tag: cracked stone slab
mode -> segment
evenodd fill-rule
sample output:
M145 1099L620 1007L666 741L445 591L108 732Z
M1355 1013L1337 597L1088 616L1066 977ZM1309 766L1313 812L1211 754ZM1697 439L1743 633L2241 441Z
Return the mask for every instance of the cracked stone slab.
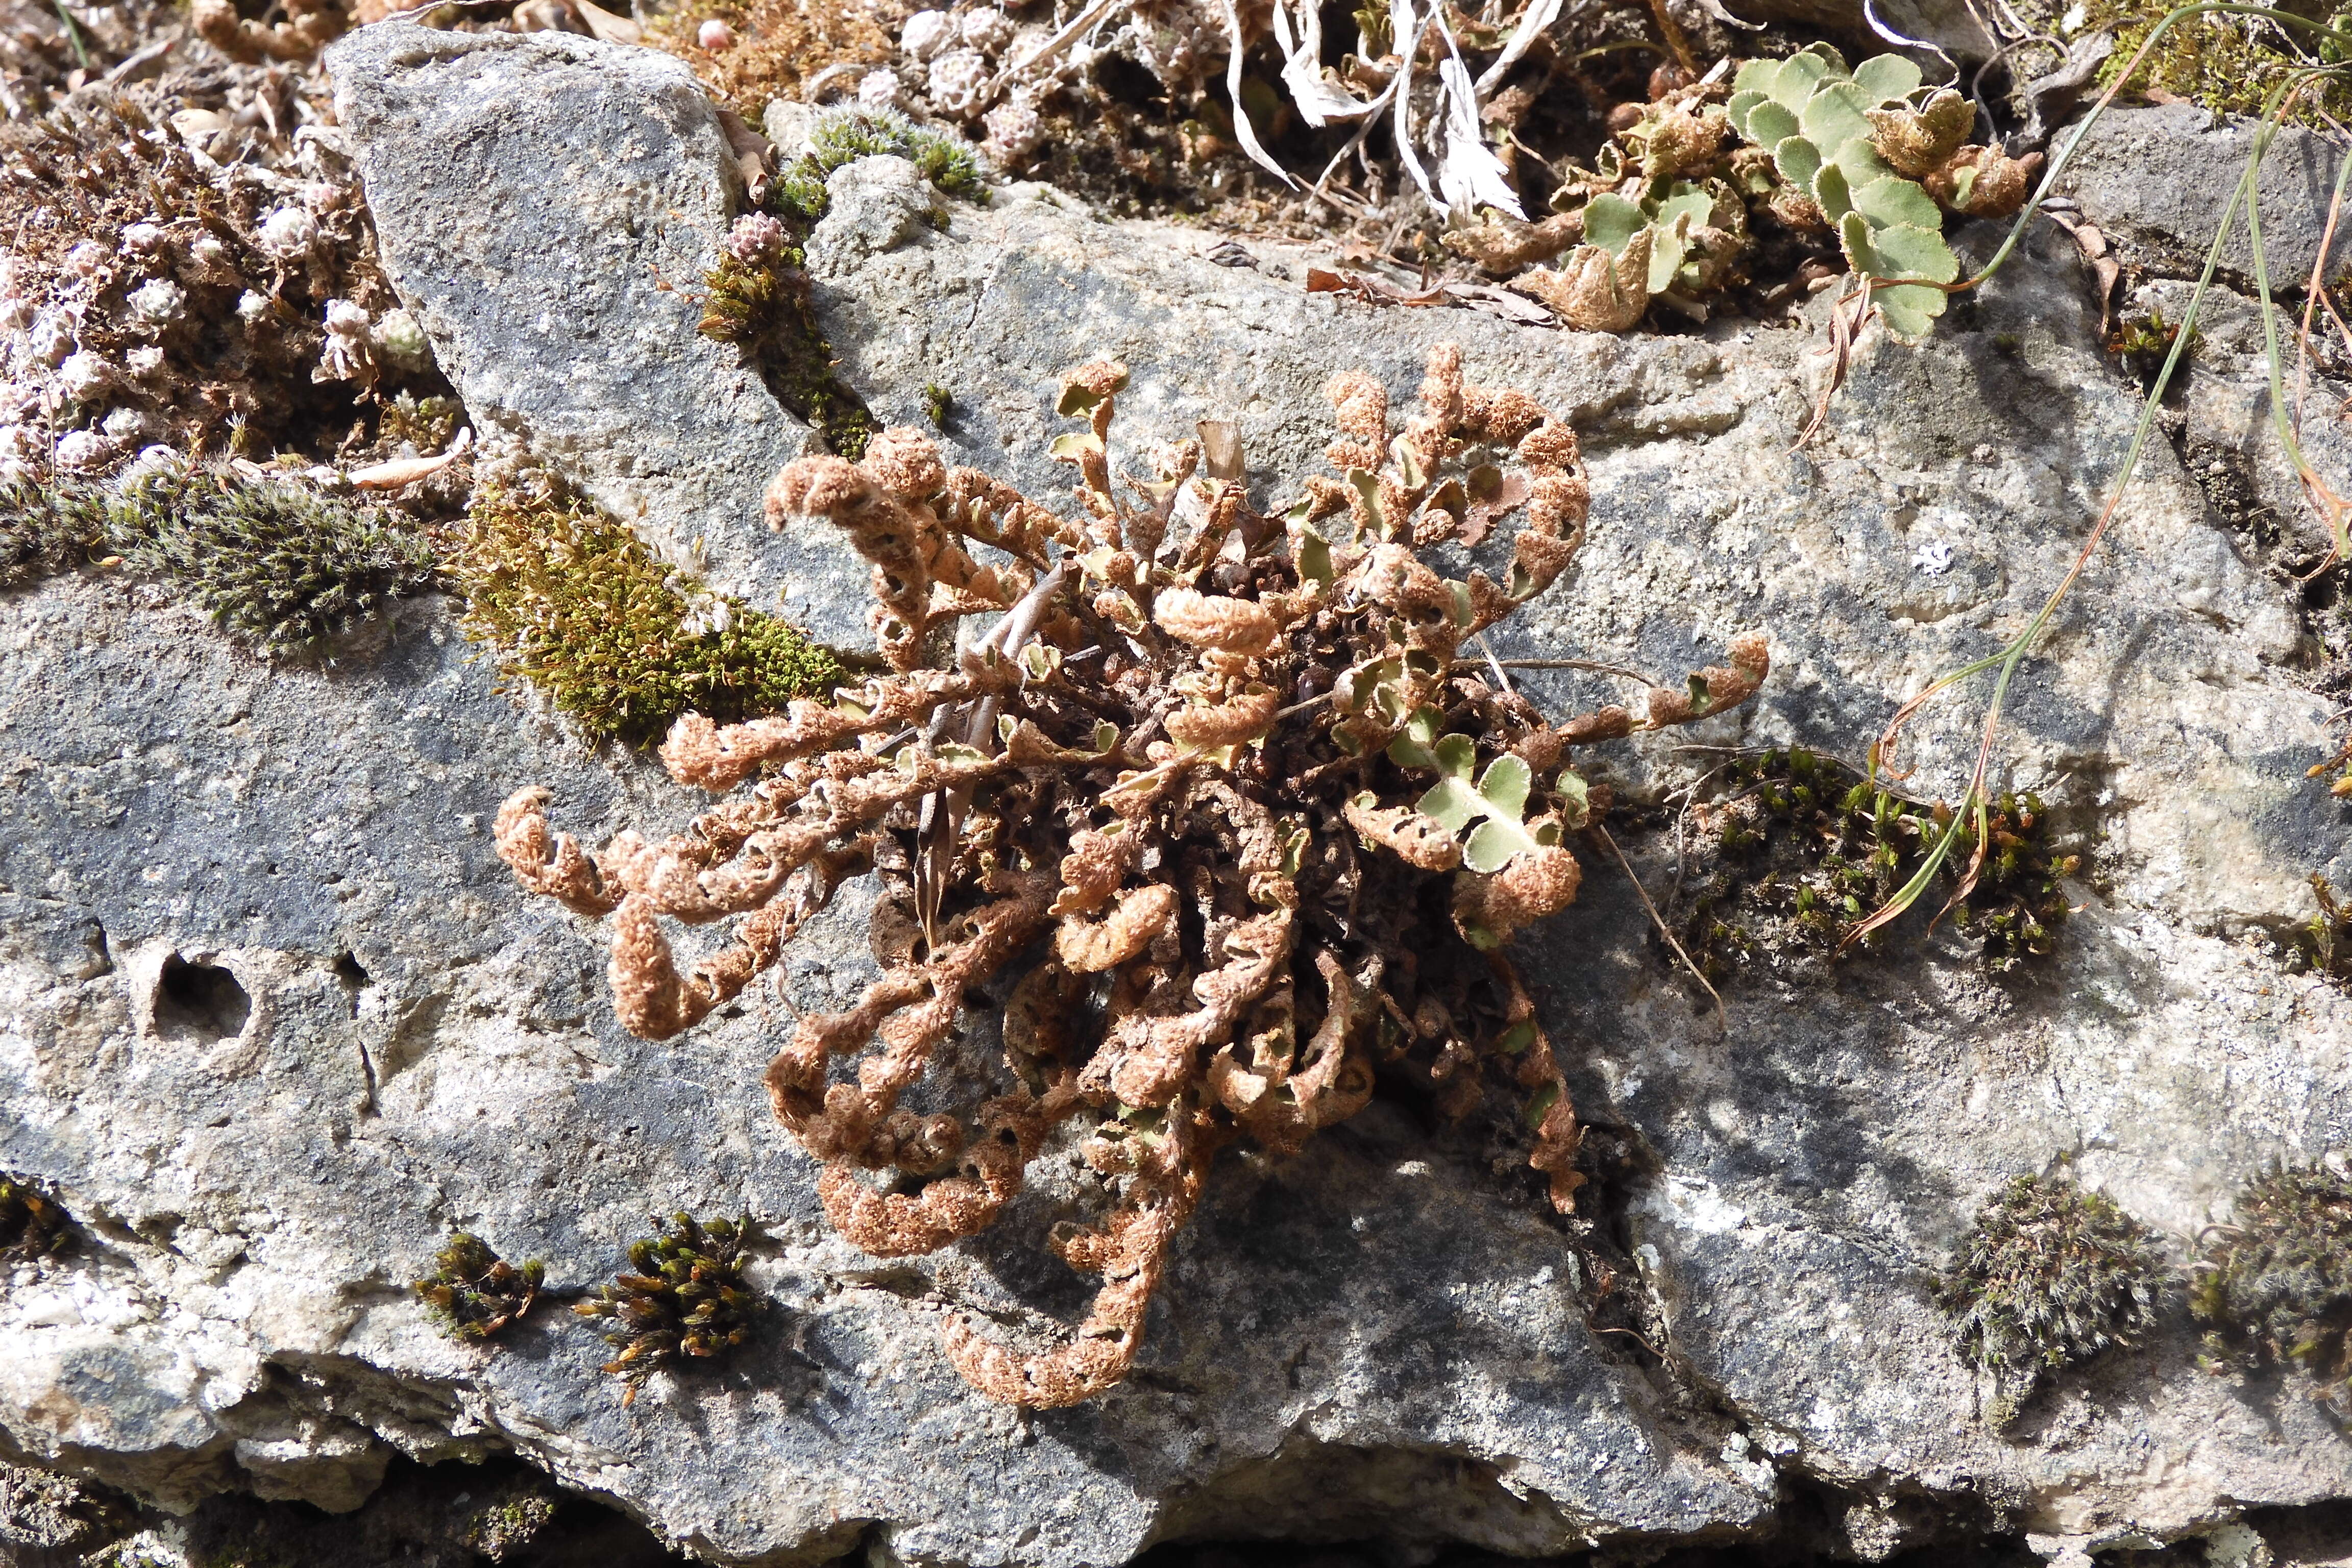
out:
M350 33L326 51L340 117L353 142L386 273L421 324L489 449L524 450L572 479L667 558L759 609L784 614L824 642L863 642L864 618L841 613L864 591L866 566L829 534L771 534L761 520L761 495L777 468L809 447L811 429L780 405L736 348L698 335L699 288L741 195L715 108L684 63L658 52L555 32L467 35L387 22Z

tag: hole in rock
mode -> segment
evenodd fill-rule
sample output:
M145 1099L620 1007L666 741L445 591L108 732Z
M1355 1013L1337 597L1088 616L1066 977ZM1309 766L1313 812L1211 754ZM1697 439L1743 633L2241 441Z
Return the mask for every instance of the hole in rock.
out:
M332 965L334 973L342 983L353 988L364 987L371 983L371 976L352 952L346 951L338 955Z
M176 953L166 959L160 975L154 1004L156 1031L165 1037L210 1041L231 1038L242 1033L250 1016L252 1002L247 992L228 969L215 964L188 962Z

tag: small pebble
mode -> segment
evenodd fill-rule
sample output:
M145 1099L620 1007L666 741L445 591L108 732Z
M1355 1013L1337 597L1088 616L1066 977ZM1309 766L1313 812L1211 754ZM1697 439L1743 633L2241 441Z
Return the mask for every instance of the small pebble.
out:
M725 22L712 17L701 23L697 35L698 47L707 51L719 52L733 48L737 40L730 27Z

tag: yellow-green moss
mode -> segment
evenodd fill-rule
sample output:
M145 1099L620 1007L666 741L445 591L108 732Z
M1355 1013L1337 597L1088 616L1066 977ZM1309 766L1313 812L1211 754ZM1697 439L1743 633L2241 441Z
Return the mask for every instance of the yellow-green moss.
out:
M836 374L831 348L814 317L807 277L799 269L800 251L794 248L746 259L726 252L705 276L704 314L698 328L707 336L738 346L785 407L820 430L833 452L855 461L878 426L858 395Z
M2141 68L2133 75L2130 88L2143 92L2151 88L2193 100L2219 113L2246 116L2261 115L2266 95L2294 70L2315 65L2345 63L2345 50L2305 28L2238 15L2205 15L2183 18L2166 33ZM2170 7L2137 0L2086 0L2079 7L2066 8L2061 26L2071 38L2112 26L2116 47L2100 74L2102 87L2119 77ZM2332 79L2306 92L2295 119L2316 125L2320 110L2340 118L2352 110L2352 83ZM2340 10L2331 17L2326 6L2295 5L2281 7L2342 27L2347 13Z
M593 739L618 738L635 745L656 740L680 714L693 710L727 723L780 710L789 699L825 690L844 675L836 658L782 619L687 587L625 527L549 485L511 489L488 483L478 488L449 566L467 594L471 635L501 648L505 671L527 679Z

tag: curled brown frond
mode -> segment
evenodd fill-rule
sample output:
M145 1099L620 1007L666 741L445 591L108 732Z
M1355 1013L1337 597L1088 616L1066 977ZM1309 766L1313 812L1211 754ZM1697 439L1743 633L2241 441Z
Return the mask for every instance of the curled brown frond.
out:
M1525 1158L1565 1210L1575 1193L1578 1125L1557 1058L1505 948L1511 936L1572 900L1581 874L1569 839L1605 806L1571 767L1572 748L1724 710L1752 695L1768 660L1753 634L1683 692L1554 722L1522 695L1486 687L1465 646L1559 583L1584 537L1591 493L1573 430L1525 394L1477 387L1450 344L1431 353L1417 407L1394 431L1385 387L1353 372L1329 384L1339 434L1297 505L1276 516L1255 511L1229 449L1202 475L1200 442L1150 447L1141 477L1118 471L1108 439L1127 371L1105 360L1070 373L1057 406L1083 425L1053 448L1077 470L1075 516L1062 516L970 469L946 469L928 437L887 430L855 461L815 456L788 465L768 491L772 522L840 528L873 567L877 636L890 671L745 724L680 719L660 753L674 778L728 796L683 834L656 843L623 832L593 856L546 826L544 792L522 791L499 816L498 846L526 887L613 921L612 987L624 1025L650 1038L676 1035L742 990L848 877L870 871L883 882L870 933L882 973L850 1006L801 1016L766 1074L776 1115L816 1162L824 1213L846 1239L877 1257L927 1253L993 1224L1066 1123L1092 1175L1078 1200L1089 1221L1056 1231L1056 1255L1102 1282L1087 1316L1061 1344L1021 1351L961 1313L945 1329L946 1353L981 1392L1024 1406L1071 1405L1117 1384L1137 1356L1148 1309L1218 1149L1240 1138L1285 1154L1365 1106L1379 1078L1457 1121L1494 1098L1519 1105ZM1002 1008L1003 1067L981 1087L951 1046L972 1007ZM693 964L673 955L671 928L730 921L732 942ZM1508 566L1444 573L1475 546Z

